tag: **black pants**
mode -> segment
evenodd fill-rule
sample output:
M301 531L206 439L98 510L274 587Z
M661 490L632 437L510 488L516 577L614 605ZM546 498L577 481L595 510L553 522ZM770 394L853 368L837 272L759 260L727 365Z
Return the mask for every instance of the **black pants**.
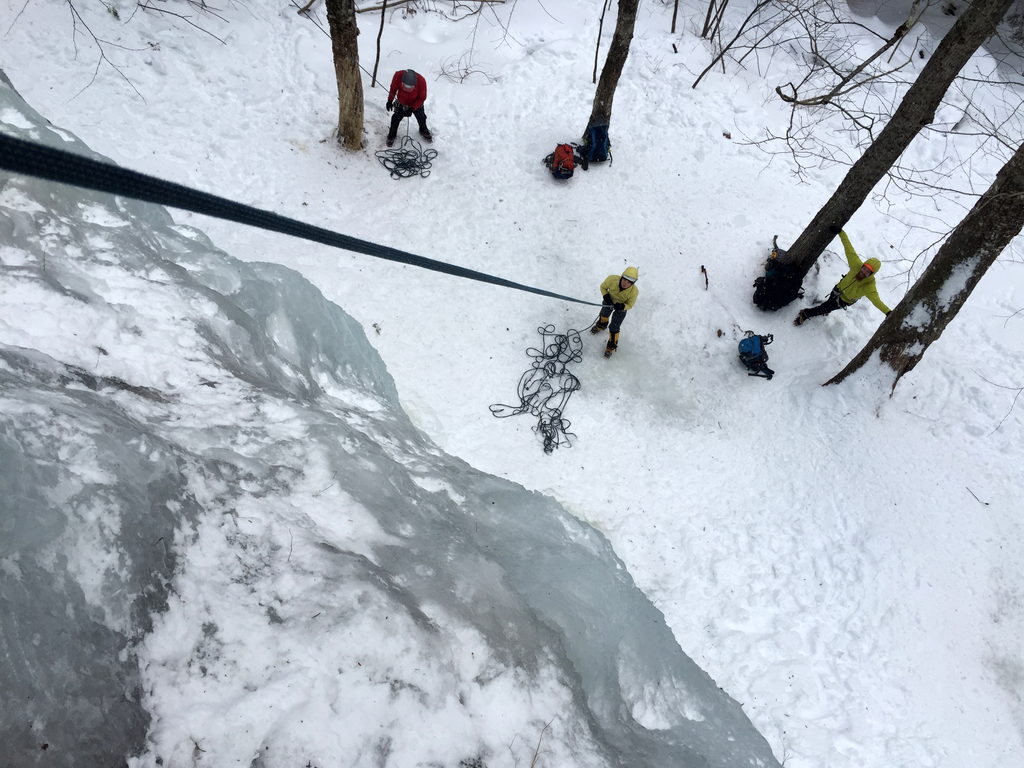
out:
M422 106L415 110L396 102L394 105L394 110L390 125L389 138L395 138L400 124L403 119L411 115L415 117L417 121L420 133L427 131L426 118L425 112Z
M612 305L603 305L600 314L601 318L606 319L611 317L611 321L608 329L610 333L615 334L619 332L622 323L626 315L626 310L613 310Z
M802 310L805 317L811 317L825 315L841 308L844 309L849 305L840 298L838 291L834 288L827 300L816 306Z

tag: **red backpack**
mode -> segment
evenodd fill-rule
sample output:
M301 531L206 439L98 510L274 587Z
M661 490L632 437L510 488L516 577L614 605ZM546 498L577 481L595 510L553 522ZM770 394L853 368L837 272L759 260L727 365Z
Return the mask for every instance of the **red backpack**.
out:
M553 152L544 159L544 164L548 166L555 179L566 179L571 178L574 172L576 160L574 149L572 145L568 144L558 144Z

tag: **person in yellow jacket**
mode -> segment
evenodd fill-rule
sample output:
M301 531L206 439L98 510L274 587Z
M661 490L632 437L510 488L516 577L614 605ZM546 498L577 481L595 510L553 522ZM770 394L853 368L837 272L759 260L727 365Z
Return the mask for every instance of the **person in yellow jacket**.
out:
M884 314L889 314L890 308L879 298L874 277L881 265L880 261L873 257L862 262L858 256L845 232L836 227L832 227L833 234L838 234L843 245L850 270L833 288L828 299L819 305L800 310L793 324L799 326L811 317L827 314L840 308L844 309L865 296Z
M638 290L635 285L638 278L638 269L630 265L620 275L616 274L610 275L601 283L602 305L599 318L591 329L591 334L597 334L606 329L610 332L604 355L608 358L617 349L620 329L627 312L635 305L638 295Z

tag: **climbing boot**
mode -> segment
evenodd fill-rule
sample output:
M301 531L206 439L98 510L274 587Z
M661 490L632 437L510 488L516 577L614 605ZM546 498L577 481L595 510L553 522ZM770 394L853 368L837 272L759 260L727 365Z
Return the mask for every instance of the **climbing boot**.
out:
M809 318L804 310L800 310L798 314L793 323L796 326L800 326Z
M607 329L609 322L609 318L600 317L590 330L591 333L595 335Z
M609 333L609 338L604 353L604 357L606 358L610 357L617 349L617 345L619 334L617 333Z
M395 135L388 135L386 139L386 146L388 147L392 147L395 141L396 137Z
M427 128L422 128L419 132L422 138L428 142L432 142L432 135L431 131Z

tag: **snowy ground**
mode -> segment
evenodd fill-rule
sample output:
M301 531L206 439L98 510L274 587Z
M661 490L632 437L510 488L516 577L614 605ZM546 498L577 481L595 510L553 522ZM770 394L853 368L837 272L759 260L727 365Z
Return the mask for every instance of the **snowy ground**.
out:
M589 115L597 3L506 3L475 19L450 22L439 13L391 14L382 43L381 78L410 65L429 78L427 110L439 155L430 178L393 182L373 158L386 133L385 92L366 83L367 151L346 155L332 141L337 105L328 37L285 2L235 5L193 19L223 41L121 3L120 20L98 7L79 8L131 85L105 62L59 0L0 0L0 65L31 105L119 163L349 234L593 301L602 278L638 264L640 299L624 325L619 353L605 362L591 336L568 413L577 442L546 457L526 418L496 421L487 405L511 402L539 325L584 329L593 319L588 309L375 260L180 213L234 256L294 266L363 324L394 377L407 413L444 449L478 468L551 495L608 536L640 586L663 612L684 650L738 700L787 766L840 768L897 766L1011 766L1024 764L1024 533L1020 439L1024 410L1013 396L1024 383L1024 288L1020 244L991 270L956 321L890 399L870 373L840 387L819 387L862 346L882 317L867 303L794 330L790 311L765 316L750 304L751 285L773 233L790 242L842 176L842 168L823 169L797 185L784 158L774 160L737 140L787 119L771 92L785 71L763 80L755 69L712 75L695 91L690 86L710 55L695 33L704 9L681 9L680 35L669 35L671 3L642 2L633 47L615 99L612 129L615 162L556 185L538 162L558 141L576 139ZM962 202L915 200L893 212L869 202L846 227L859 251L883 260L879 292L893 306L907 287L893 263L930 243L935 220L958 221ZM746 328L775 335L772 383L746 377L735 362L735 341ZM824 296L846 266L837 249L807 282L809 295ZM371 69L378 18L361 17L363 65ZM923 165L950 148L923 137L910 152ZM460 84L444 77L472 47L474 72ZM997 166L980 162L975 171L990 180Z

